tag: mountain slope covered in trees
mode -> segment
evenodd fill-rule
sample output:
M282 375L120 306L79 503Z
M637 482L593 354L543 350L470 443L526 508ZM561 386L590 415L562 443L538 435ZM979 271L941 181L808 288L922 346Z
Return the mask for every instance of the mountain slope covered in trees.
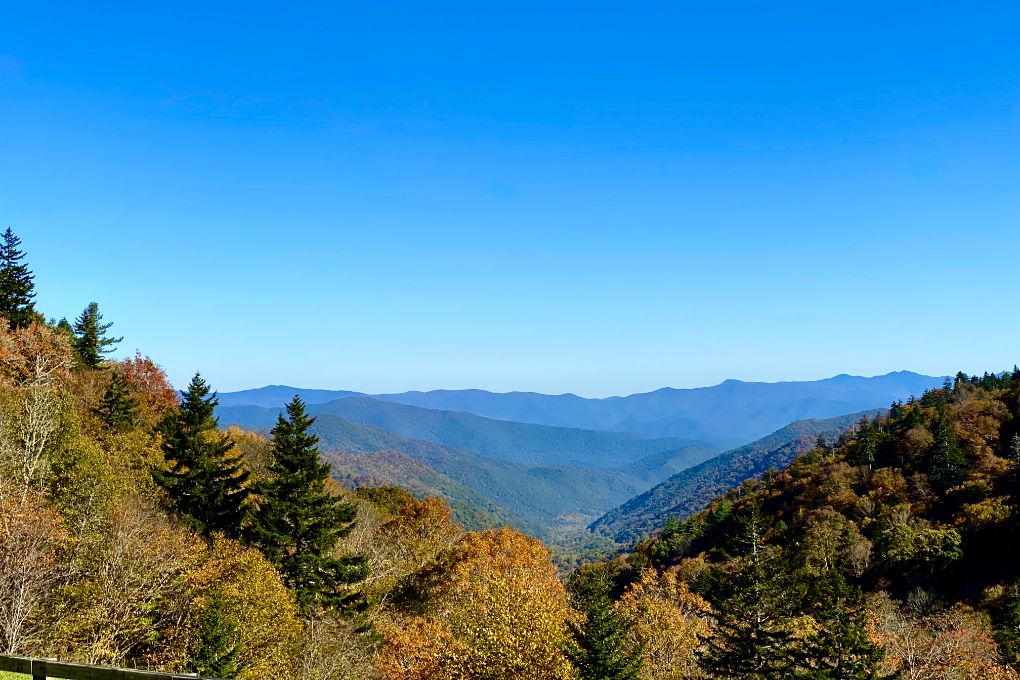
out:
M683 519L700 510L716 497L771 469L785 468L796 455L814 447L819 437L834 440L842 430L854 424L862 417L874 417L879 412L870 411L822 420L812 419L793 423L760 440L724 453L677 473L654 487L607 513L589 526L591 531L611 538L618 543L630 543L664 524L668 516Z
M464 489L486 500L492 512L517 527L542 536L580 528L609 509L658 482L674 470L699 462L716 453L712 448L693 442L649 439L629 434L592 432L509 423L460 414L377 403L366 413L378 416L375 422L441 439L481 443L483 448L512 460L481 455L477 452L396 434L376 425L353 422L329 410L365 417L365 400L356 400L351 409L346 399L308 407L319 418L313 427L325 452L381 454L375 465L366 457L358 457L365 475L370 467L375 481L391 484L408 483L409 471L384 464L394 451L416 460L455 484L435 489L455 507L460 508L469 501ZM631 470L551 463L521 463L512 445L519 440L536 456L579 457L590 448L608 465L614 456L620 455ZM231 407L219 409L223 422L264 429L276 416L279 410L256 407Z
M639 543L629 555L581 567L572 577L574 590L609 579L618 611L625 611L630 592L668 585L688 601L683 629L691 633L706 619L711 631L675 662L713 677L1015 678L1020 659L1020 413L1020 369L1011 373L963 376L906 403L895 402L886 414L861 420L832 443L802 453L784 470L771 472L713 500L705 510L683 521L671 517L655 536Z

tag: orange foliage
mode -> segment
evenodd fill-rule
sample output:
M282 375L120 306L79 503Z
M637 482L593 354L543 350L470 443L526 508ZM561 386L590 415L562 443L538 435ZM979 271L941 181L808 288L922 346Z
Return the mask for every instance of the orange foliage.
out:
M121 362L119 368L139 400L142 419L151 424L179 407L179 396L176 390L171 386L163 369L148 358L136 353L135 357Z

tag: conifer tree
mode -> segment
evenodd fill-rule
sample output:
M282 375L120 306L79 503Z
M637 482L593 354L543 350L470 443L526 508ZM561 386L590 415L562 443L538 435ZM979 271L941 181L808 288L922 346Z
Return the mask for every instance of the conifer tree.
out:
M877 426L869 419L865 417L859 421L855 447L850 450L849 462L855 465L870 467L874 465L879 441L879 432Z
M640 649L628 649L628 639L632 625L614 610L606 584L598 582L580 597L585 617L581 623L570 622L569 627L573 643L565 649L567 656L577 671L579 680L638 680L643 662Z
M929 479L940 488L945 489L961 483L968 477L968 462L958 443L952 421L945 408L941 408L934 424L934 436L935 440L932 446L929 465Z
M330 493L326 486L331 470L330 464L321 462L317 447L318 437L309 432L314 420L306 414L303 401L296 395L271 431L273 442L273 461L269 467L270 480L257 488L263 498L251 524L253 540L280 570L288 586L293 589L299 606L304 610L320 607L349 611L359 609L362 603L360 594L351 589L352 585L361 581L368 575L367 561L361 556L333 556L338 541L353 529L356 512L355 506Z
M790 624L794 597L785 586L785 571L771 546L764 545L763 524L758 509L752 509L751 515L743 520L747 553L741 566L727 583L727 594L718 605L718 624L716 632L707 642L707 650L701 654L701 664L714 676L724 678L747 678L777 680L789 677L795 664L795 646Z
M1011 500L1014 506L1020 506L1020 434L1015 434L1011 440L1008 453L1009 467L1007 474L1006 480Z
M120 370L112 370L110 381L99 409L99 415L106 426L114 431L123 431L128 429L136 422L138 407L138 401L131 393L126 379Z
M215 394L210 395L210 386L196 373L184 395L180 409L164 418L159 425L164 456L169 466L167 470L153 470L154 481L165 491L172 508L208 539L217 531L231 537L239 537L247 512L246 500L250 492L245 485L249 474L244 468L240 456L233 453L234 444L228 435L219 432L214 410L218 402Z
M239 646L235 641L238 635L237 625L228 617L225 600L220 592L214 592L202 613L200 635L196 650L189 663L189 671L209 677L222 678L234 678L240 670L238 660Z
M106 333L113 323L102 324L102 315L99 311L97 303L93 302L86 307L73 325L74 334L72 343L83 363L89 368L97 368L102 364L103 355L113 351L113 347L124 338L106 338Z
M806 680L872 680L878 677L878 667L883 655L882 650L870 641L867 627L866 610L860 589L847 583L843 575L835 570L830 570L811 583L808 598L812 615L818 626L817 630L805 640L797 654L800 670L789 676Z
M22 241L8 227L0 238L0 291L0 315L4 316L11 328L24 328L39 317L34 308L34 276L23 261L25 253L18 249Z

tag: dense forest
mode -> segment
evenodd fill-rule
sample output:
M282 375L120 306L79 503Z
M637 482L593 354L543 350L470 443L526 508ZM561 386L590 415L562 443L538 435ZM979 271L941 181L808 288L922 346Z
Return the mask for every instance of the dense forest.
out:
M506 527L467 531L444 502L392 486L345 488L345 456L321 457L312 416L295 396L266 435L219 426L215 391L199 374L179 393L154 361L140 354L119 362L107 358L119 343L94 301L74 321L46 319L35 307L34 278L19 240L8 228L0 244L0 527L0 645L5 653L199 673L213 677L424 680L428 678L492 679L841 678L1011 678L1020 659L1020 559L1016 517L1020 503L1020 371L958 379L858 423L834 441L823 440L789 464L716 499L697 515L673 518L628 553L560 574L542 542Z

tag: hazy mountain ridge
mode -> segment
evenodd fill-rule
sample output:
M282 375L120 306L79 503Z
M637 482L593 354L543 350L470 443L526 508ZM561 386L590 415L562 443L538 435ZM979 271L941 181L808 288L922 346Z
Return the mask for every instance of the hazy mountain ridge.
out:
M417 492L426 488L434 489L454 506L475 504L471 494L485 499L493 507L481 506L484 511L522 529L543 536L550 530L579 529L608 510L667 477L673 470L685 468L718 453L715 449L697 442L650 440L636 435L598 432L584 433L573 444L603 439L614 445L632 444L637 447L624 451L620 462L634 467L628 470L535 461L528 463L485 456L471 450L401 435L373 424L357 423L330 410L365 415L358 404L332 402L308 407L318 417L313 429L320 438L320 447L329 459L333 452L365 454L366 458L350 458L348 462L356 463L354 469L337 468L336 475L341 479L373 478L373 483L400 484ZM493 421L472 416L375 402L369 413L394 411L394 419L424 411L429 418L450 418L453 425L486 421L498 431L548 434L549 430L561 429ZM222 425L236 424L251 429L266 431L275 422L280 410L253 406L221 408L218 412ZM431 474L417 468L399 469L394 452L427 466ZM560 437L578 436L573 430L566 430ZM480 437L485 429L469 433L469 437ZM663 450L667 443L677 448ZM652 453L643 456L646 446ZM378 453L378 460L368 460Z
M626 396L591 399L572 394L548 395L531 392L494 393L482 390L440 390L394 394L364 395L345 391L311 390L274 386L221 395L221 406L250 405L279 406L296 393L313 405L352 395L423 408L469 413L486 418L577 429L636 432L651 437L676 437L708 441L723 448L757 440L796 420L826 418L876 408L941 385L944 378L900 371L870 378L841 374L824 380L767 383L729 380L714 386L685 389L667 388Z
M464 412L442 411L386 402L366 397L349 397L308 406L308 411L314 415L333 414L357 424L374 426L396 435L472 451L490 458L533 465L571 465L611 469L634 462L650 455L691 448L712 449L707 443L674 438L655 438L635 433L588 430L539 425L486 418ZM281 410L247 406L219 407L217 412L222 422L251 427L264 427L272 424Z

